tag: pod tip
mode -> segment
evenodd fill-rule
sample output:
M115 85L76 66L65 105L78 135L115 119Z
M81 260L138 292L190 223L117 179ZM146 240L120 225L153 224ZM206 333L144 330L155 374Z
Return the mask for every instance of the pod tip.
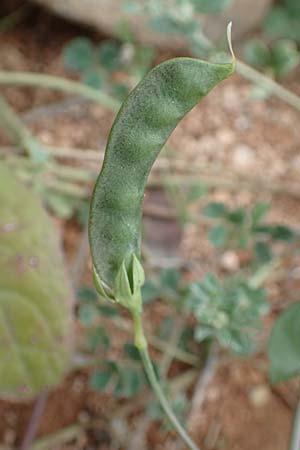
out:
M233 50L232 41L232 22L231 20L228 24L227 29L227 37L229 49L232 56L233 62L234 64L235 62L235 55Z

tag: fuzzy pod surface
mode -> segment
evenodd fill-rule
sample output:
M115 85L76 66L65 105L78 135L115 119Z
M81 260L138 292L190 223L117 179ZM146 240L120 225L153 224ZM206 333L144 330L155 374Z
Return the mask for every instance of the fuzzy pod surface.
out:
M235 63L215 64L192 58L175 58L164 62L152 69L129 95L123 104L114 122L108 139L103 166L95 185L90 211L89 232L91 251L95 271L100 280L112 289L119 269L123 261L128 269L133 255L140 257L142 205L147 178L154 162L170 135L182 118L214 87L233 73Z

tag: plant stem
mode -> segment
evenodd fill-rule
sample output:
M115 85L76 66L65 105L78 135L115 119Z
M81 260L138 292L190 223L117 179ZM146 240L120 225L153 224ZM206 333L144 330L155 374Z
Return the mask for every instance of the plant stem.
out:
M169 420L172 425L178 434L182 439L190 450L200 450L198 447L190 437L182 426L172 410L158 381L148 351L147 342L144 334L142 322L141 314L132 312L133 319L134 323L135 341L136 346L139 350L144 367L146 373L151 386L162 408Z
M284 87L275 81L271 78L261 73L255 69L240 60L237 60L237 70L241 75L255 83L268 89L275 95L282 100L292 106L298 110L300 110L300 97L295 94Z
M300 450L300 394L298 394L298 399L296 408L294 416L294 421L292 430L290 443L289 450Z
M27 428L21 445L20 450L29 450L32 445L38 430L42 416L44 412L48 398L48 391L46 390L38 395L31 417L29 424Z
M121 105L119 101L101 91L78 82L66 79L62 77L29 72L0 71L0 83L2 84L27 86L47 88L72 94L79 95L96 102L113 111L118 111Z
M48 154L44 151L39 143L19 118L15 112L2 96L0 96L0 123L5 131L12 137L17 144L24 149L35 162L40 162L47 159Z

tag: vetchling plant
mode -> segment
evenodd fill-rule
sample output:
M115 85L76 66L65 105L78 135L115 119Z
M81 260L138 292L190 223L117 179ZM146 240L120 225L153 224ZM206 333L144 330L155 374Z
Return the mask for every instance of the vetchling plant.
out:
M43 389L47 389L59 383L67 369L70 361L71 343L72 295L64 273L64 268L59 247L58 237L46 213L37 197L15 178L14 173L0 160L0 396L16 400L31 398Z
M103 166L95 186L91 204L89 228L89 235L94 271L95 284L100 295L125 307L132 316L134 326L135 344L138 349L151 385L170 421L190 449L198 448L188 435L172 411L157 380L149 355L142 322L142 303L141 288L145 279L141 259L141 227L142 205L146 180L153 164L164 144L180 120L215 86L234 72L235 62L231 45L231 23L228 27L228 40L233 62L224 64L214 64L191 58L177 58L166 61L156 67L141 81L124 102L113 124L108 140Z

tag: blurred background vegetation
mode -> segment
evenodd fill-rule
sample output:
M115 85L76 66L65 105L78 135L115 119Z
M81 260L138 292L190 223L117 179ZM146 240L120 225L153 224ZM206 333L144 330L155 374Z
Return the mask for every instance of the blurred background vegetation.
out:
M298 0L38 0L32 1L2 0L0 7L0 161L14 178L28 186L22 206L13 207L9 196L4 194L0 209L0 248L15 257L22 247L17 241L14 248L6 239L4 224L21 222L33 195L40 199L61 242L69 278L63 281L66 292L72 285L74 310L69 330L73 343L73 353L64 378L50 392L48 380L36 384L35 395L29 401L22 390L6 398L11 376L0 363L0 449L137 449L182 448L152 397L132 339L130 322L123 312L99 298L93 288L87 237L87 222L90 194L103 158L106 139L114 116L124 98L153 65L170 57L188 55L214 61L226 61L229 56L225 34L227 22L233 20L233 42L237 58L237 74L217 89L182 122L153 168L145 200L143 257L148 277L143 289L147 328L154 365L174 409L202 449L232 449L299 450L298 426L290 439L294 411L296 407L300 366L299 328L300 324L299 297L300 277L299 254L299 119L300 5ZM17 346L16 368L21 358L35 375L39 369L28 363L26 352L27 340L17 334L9 346L4 340L0 346L1 362L13 354L12 348ZM0 276L0 306L4 313L7 277ZM28 285L40 284L49 289L50 270L37 280L29 278ZM35 242L44 250L45 245L28 221ZM38 302L51 302L41 291ZM2 191L13 192L8 181ZM46 314L45 321L51 325L53 318ZM31 215L33 225L38 213Z

